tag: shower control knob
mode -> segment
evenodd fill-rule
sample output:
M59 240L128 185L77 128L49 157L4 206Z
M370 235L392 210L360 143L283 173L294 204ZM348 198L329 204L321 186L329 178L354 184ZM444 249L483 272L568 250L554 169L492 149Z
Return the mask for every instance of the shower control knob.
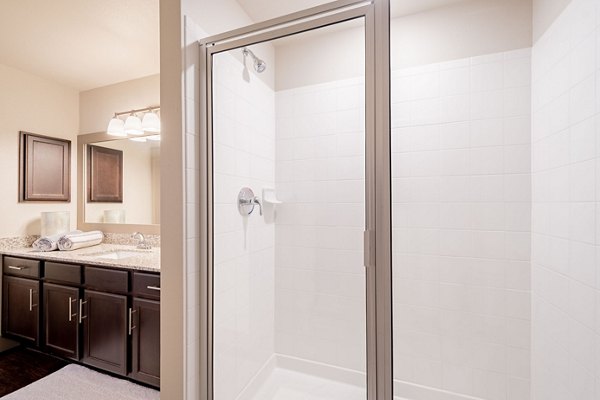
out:
M245 187L240 190L238 197L238 210L243 217L248 216L254 211L254 207L258 205L260 215L262 215L262 205L259 199L249 187Z

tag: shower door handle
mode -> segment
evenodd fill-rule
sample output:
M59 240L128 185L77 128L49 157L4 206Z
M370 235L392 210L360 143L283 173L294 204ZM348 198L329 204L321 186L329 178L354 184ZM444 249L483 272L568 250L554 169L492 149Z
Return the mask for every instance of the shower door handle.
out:
M373 247L374 245L374 232L370 230L365 230L363 235L364 245L364 266L367 268L374 266L375 262L374 257L375 255Z

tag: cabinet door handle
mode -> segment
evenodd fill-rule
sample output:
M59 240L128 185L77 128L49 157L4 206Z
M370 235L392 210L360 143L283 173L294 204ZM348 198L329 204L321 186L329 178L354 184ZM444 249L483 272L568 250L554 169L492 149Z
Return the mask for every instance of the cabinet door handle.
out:
M84 316L83 313L83 305L87 303L87 301L83 301L81 298L79 301L79 324L80 324L84 321L82 320L88 317L86 316Z
M33 289L29 289L29 310L30 312L33 311L33 307L36 307L37 305L38 304L33 304L33 297L34 291ZM35 293L37 293L36 291Z
M132 336L132 332L136 327L137 326L133 325L133 313L137 312L137 310L132 309L134 308L129 308L128 323L128 334Z
M19 270L19 271L27 268L28 267L14 266L10 265L6 267L9 269L14 270Z
M70 323L71 322L73 317L75 317L79 314L72 312L72 304L75 302L77 302L77 299L73 299L72 297L69 297L69 315L68 319Z
M160 291L161 289L160 287L156 286L147 286L147 289L151 290Z

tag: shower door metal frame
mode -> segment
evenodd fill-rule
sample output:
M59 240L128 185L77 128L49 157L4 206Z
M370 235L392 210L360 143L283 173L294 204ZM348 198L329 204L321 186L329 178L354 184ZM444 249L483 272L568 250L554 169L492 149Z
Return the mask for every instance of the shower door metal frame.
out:
M200 197L204 203L200 206L200 294L201 308L200 315L200 400L214 400L213 375L213 183L213 111L212 102L213 56L219 53L300 33L364 17L365 29L365 136L366 140L365 157L365 185L366 219L364 247L366 275L367 400L393 400L392 311L392 270L390 114L390 0L339 0L333 2L210 37L199 41L200 51L200 158Z

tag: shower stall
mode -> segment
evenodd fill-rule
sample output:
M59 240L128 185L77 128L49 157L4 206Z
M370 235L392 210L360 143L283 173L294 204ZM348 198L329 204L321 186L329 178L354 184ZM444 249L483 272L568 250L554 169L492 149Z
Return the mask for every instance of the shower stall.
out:
M201 194L208 204L199 212L206 246L202 248L203 316L206 334L202 342L203 399L212 400L588 400L600 396L599 276L595 270L596 220L596 122L598 111L596 65L598 22L585 20L584 15L600 16L600 1L575 0L548 30L532 44L530 31L531 9L520 0L414 2L340 0L201 40L201 154ZM583 378L576 379L567 371L571 367Z

